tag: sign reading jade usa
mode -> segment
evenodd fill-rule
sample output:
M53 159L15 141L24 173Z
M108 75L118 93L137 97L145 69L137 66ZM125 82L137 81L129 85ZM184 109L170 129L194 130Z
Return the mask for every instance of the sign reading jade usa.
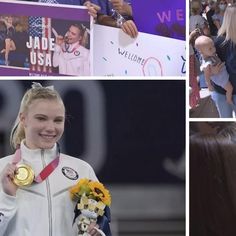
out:
M87 76L91 75L91 66L90 39L90 31L91 17L89 16L87 8L77 6L59 5L53 5L45 4L22 2L12 2L0 1L0 75L29 75L33 76L44 75L62 75Z

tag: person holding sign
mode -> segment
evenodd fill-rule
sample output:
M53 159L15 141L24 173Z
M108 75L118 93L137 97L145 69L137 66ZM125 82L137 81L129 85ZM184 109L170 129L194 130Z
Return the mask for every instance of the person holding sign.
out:
M123 32L124 32L133 38L137 37L138 33L138 31L134 21L133 22L131 3L130 1L118 0L98 0L97 4L101 7L101 9L98 13L98 15L97 22L100 24L114 27L121 28Z
M97 16L97 13L100 9L99 5L95 4L97 3L92 3L91 1L83 0L39 0L37 1L43 3L60 4L66 4L71 5L86 6L88 9L88 13L94 18L98 17Z
M86 6L88 9L88 13L95 19L97 19L97 23L100 24L115 27L121 28L124 32L133 38L137 37L138 33L137 27L136 26L132 18L132 10L129 1L125 2L122 0L90 0L92 1L82 0L77 1L75 0L38 0L39 2L55 4L60 4L77 5Z
M58 141L59 141L64 131L65 115L65 108L62 99L52 86L48 87L42 87L39 83L34 83L31 88L24 94L16 121L11 133L10 141L15 150L15 154L0 159L0 171L1 175L0 188L0 236L16 235L21 236L31 235L38 236L50 236L54 235L59 236L76 236L78 232L76 228L72 226L74 215L75 203L71 201L69 189L73 186L81 179L86 178L97 182L97 178L91 166L83 160L69 156L60 152ZM109 220L105 217L100 228L100 223L89 225L87 232L90 235L99 236L100 229L105 231L104 226L108 231L104 232L107 236L111 235L109 225Z

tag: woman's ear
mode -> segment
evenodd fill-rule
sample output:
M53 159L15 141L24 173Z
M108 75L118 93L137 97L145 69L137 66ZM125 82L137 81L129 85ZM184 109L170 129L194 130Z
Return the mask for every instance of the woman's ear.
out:
M83 36L80 35L78 38L78 39L80 43L81 44L83 40Z
M22 127L25 127L26 126L25 121L25 114L24 113L20 113L19 115L20 125L21 123Z

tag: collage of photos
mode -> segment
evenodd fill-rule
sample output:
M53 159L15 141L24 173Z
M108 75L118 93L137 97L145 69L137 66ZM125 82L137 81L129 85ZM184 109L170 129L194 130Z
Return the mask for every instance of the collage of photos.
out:
M188 55L190 37L188 33L190 0L43 0L0 0L0 236L168 236L182 236L189 235L189 197L188 192L189 134L191 119L189 115L189 92L194 93L194 88L187 77L192 73L188 63L197 58ZM227 105L233 109L233 91L233 83L227 82ZM192 115L201 107L200 100L190 110ZM197 75L189 79L199 86ZM201 130L196 121L194 132ZM228 224L234 219L224 218L225 222L229 219ZM195 0L196 4L204 4L199 0ZM198 50L193 43L192 50ZM224 67L218 64L216 70ZM197 40L194 32L192 36Z
M231 236L236 234L236 228L234 224L234 220L236 215L236 208L234 182L236 171L235 158L236 150L236 30L235 26L236 18L236 0L211 0L205 1L189 0L189 87L187 93L189 100L188 108L189 116L189 140L187 140L189 151L189 169L188 182L189 190L187 194L189 203L188 208L188 235L193 236L216 236L218 235Z

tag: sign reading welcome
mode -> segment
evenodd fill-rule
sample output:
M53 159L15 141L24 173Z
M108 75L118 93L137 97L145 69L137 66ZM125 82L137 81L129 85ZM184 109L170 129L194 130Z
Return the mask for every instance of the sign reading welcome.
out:
M124 33L120 29L98 25L95 25L94 30L94 34L98 40L94 40L94 74L101 76L176 76L184 76L186 72L185 63L186 60L185 41L158 36L139 32L138 37L133 39Z

